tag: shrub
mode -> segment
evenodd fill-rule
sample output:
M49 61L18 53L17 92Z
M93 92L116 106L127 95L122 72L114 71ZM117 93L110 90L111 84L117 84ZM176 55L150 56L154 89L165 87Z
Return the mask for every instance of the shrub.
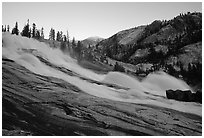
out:
M116 62L115 66L114 67L114 71L125 72L125 68L124 67L120 65Z

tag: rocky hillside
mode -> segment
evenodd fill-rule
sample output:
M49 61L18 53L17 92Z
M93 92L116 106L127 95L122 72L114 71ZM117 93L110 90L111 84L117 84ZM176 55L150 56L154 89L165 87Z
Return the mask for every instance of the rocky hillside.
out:
M191 13L181 14L171 20L167 21L163 21L157 20L146 26L141 26L119 32L111 37L102 41L97 44L98 51L103 54L110 58L137 66L135 73L142 72L146 73L161 69L177 77L181 77L187 81L187 82L196 84L201 82L202 70L201 72L202 60L202 13L193 12L195 13ZM193 81L188 80L193 76L197 77L193 77ZM150 65L147 69L146 65Z
M126 30L121 31L111 37L100 42L98 46L101 47L101 46L110 47L114 47L114 45L117 41L117 44L121 45L125 45L126 46L132 44L133 44L138 41L142 37L142 33L143 33L145 28L147 27L145 26L138 26L140 27L133 28Z

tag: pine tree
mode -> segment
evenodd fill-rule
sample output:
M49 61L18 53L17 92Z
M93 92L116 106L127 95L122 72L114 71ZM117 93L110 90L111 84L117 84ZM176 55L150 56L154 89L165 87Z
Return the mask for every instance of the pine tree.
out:
M40 39L41 38L40 33L39 29L38 31L37 29L35 37L36 39Z
M10 29L9 25L8 24L7 27L7 32L10 32L9 28Z
M55 40L55 31L52 27L49 34L49 40Z
M55 40L55 30L54 29L52 30L53 40Z
M26 37L30 38L29 24L29 19L26 25L25 25L22 31L21 35Z
M77 59L79 61L81 61L82 53L82 46L80 41L78 41L76 49Z
M69 33L67 29L67 36L66 36L68 44L69 44Z
M60 41L63 41L63 33L64 32L60 31Z
M4 26L2 24L2 32L4 32Z
M73 36L72 45L73 49L76 45L75 38Z
M32 37L35 38L36 34L36 26L34 22L33 24L32 33Z
M58 30L56 37L56 41L60 41L60 32Z
M29 39L31 36L31 29L30 27L28 34Z
M67 42L67 38L66 35L63 35L63 41L66 42Z
M41 31L41 38L44 39L44 28L42 26Z
M52 27L49 33L49 40L52 40L52 29L53 31Z
M12 34L14 34L18 35L19 33L18 27L18 23L16 22L15 26L12 30Z

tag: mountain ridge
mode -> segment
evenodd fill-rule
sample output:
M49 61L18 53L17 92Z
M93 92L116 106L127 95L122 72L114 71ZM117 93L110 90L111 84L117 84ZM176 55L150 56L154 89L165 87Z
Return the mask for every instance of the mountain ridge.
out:
M202 73L201 68L202 64L202 53L201 55L202 47L202 13L198 12L194 12L192 13L188 12L188 13L179 15L170 20L156 20L149 24L145 26L140 26L121 31L115 34L108 38L101 41L95 46L99 53L101 53L109 58L126 63L134 64L138 68L134 73L142 72L146 72L146 73L155 71L161 69L170 74L177 77L182 76L182 78L188 82L190 78L187 74L194 68L194 73L196 69L200 71L200 73L196 73L199 80L196 80L195 83L201 82L202 78L200 77ZM151 64L151 67L144 69L142 66L146 64ZM184 58L188 60L183 60Z

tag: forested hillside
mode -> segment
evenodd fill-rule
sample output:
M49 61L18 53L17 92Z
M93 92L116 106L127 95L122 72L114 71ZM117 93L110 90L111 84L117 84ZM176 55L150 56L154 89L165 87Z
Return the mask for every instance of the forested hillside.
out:
M163 21L157 20L146 26L141 26L122 31L116 34L111 37L100 42L96 45L96 49L108 57L113 59L127 63L130 63L137 66L137 70L135 70L135 73L139 73L143 72L147 74L150 72L161 69L168 73L177 77L181 77L189 83L195 85L201 82L202 78L202 13L195 12L193 13L188 12L188 13L179 15L168 21L164 20ZM146 67L147 64L151 66Z

